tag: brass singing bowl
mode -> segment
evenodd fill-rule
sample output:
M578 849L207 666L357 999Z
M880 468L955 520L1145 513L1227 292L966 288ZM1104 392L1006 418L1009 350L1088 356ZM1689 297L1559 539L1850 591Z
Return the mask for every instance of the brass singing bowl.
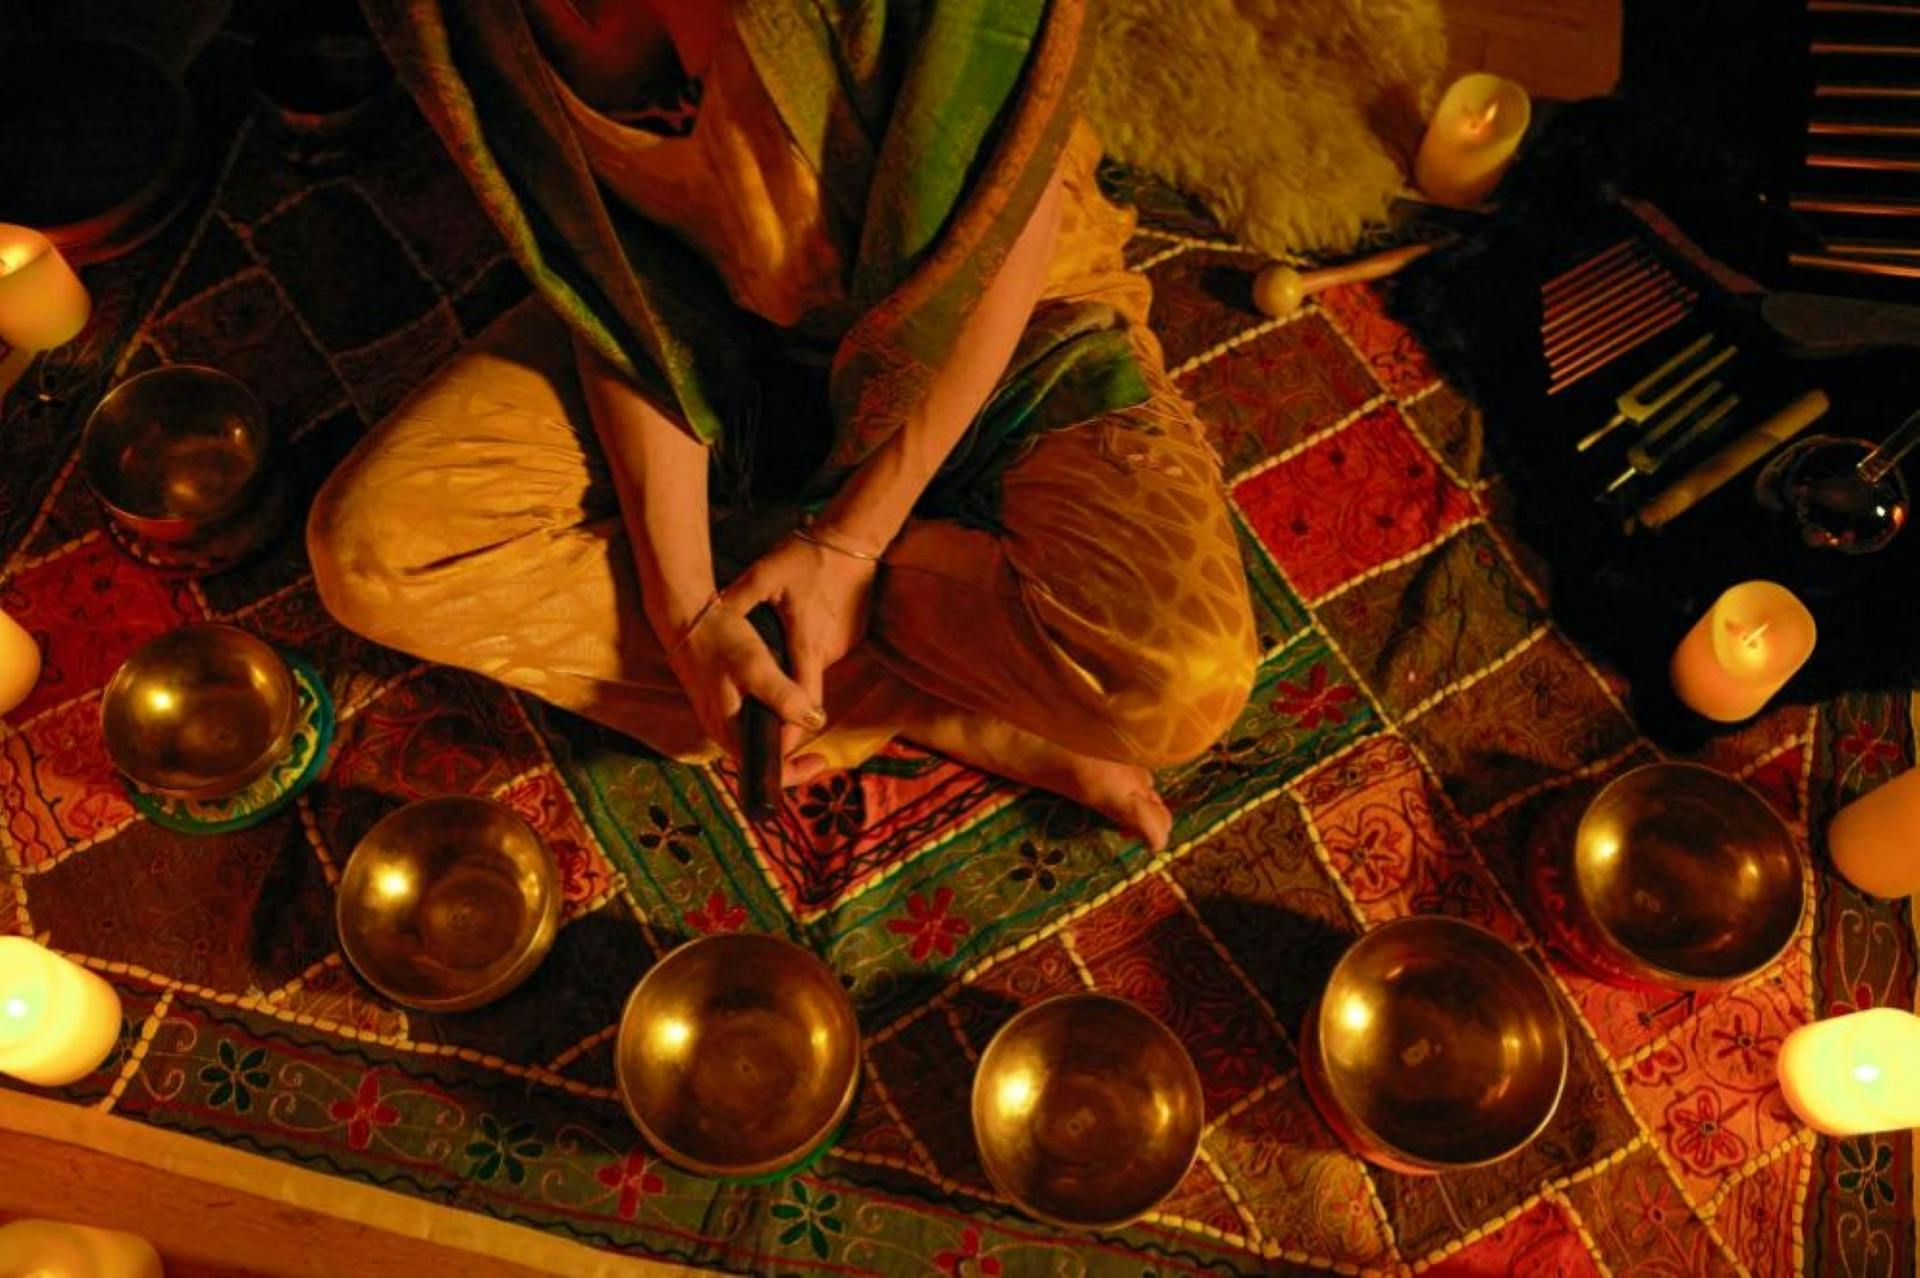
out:
M557 933L562 891L558 867L543 840L527 822L504 804L478 797L448 796L417 801L383 817L356 845L339 882L336 917L343 953L367 982L396 1003L423 1011L449 1012L475 1008L504 996L530 976L549 950Z
M265 414L255 396L241 382L215 369L193 365L173 365L138 374L115 387L93 411L82 432L81 463L87 484L110 518L131 532L159 542L187 541L222 525L244 511L260 493L271 437Z
M1742 782L1695 764L1662 762L1639 767L1609 782L1591 801L1575 831L1568 877L1571 923L1610 962L1638 980L1686 989L1712 988L1740 980L1768 966L1790 946L1804 910L1803 859L1790 830L1768 804Z
M1183 1045L1164 1025L1131 1003L1104 995L1080 994L1055 997L1020 1011L996 1033L978 1063L972 1094L972 1118L982 1165L995 1186L1022 1210L1040 1220L1072 1229L1110 1229L1125 1225L1156 1207L1181 1183L1196 1156L1205 1112L1199 1076Z
M1566 1031L1560 1010L1541 972L1507 942L1474 924L1443 916L1414 916L1383 924L1354 941L1336 965L1318 1007L1308 1015L1303 1031L1302 1060L1309 1092L1334 1128L1365 1158L1397 1170L1418 1174L1487 1165L1518 1152L1546 1127L1558 1106L1569 1064Z
M859 1031L849 998L829 966L801 947L771 936L740 933L697 938L668 953L642 977L626 1003L616 1045L616 1075L624 1106L647 1142L673 1163L698 1174L739 1178L766 1176L803 1162L836 1134L852 1105L859 1077Z
M297 721L297 691L289 667L271 645L243 630L226 624L194 624L164 634L139 647L110 679L101 699L101 728L108 755L117 768L146 790L183 799L204 799L234 794L266 772L287 753Z

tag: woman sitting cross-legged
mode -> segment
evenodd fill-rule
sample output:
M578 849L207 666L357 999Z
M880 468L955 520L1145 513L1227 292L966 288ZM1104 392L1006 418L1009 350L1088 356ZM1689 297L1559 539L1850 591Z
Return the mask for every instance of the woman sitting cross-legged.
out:
M477 670L690 761L736 748L741 698L758 698L782 719L785 784L858 763L894 736L1085 803L1158 848L1172 823L1148 770L1198 755L1224 731L1246 700L1257 658L1248 596L1216 461L1145 325L1149 286L1121 261L1132 220L1096 190L1097 142L1071 112L1086 17L1082 0L987 0L969 5L851 0L460 0L368 0L381 39L537 288L364 440L321 492L308 531L321 597L350 629L422 658ZM760 601L776 605L788 637L789 675L745 619Z

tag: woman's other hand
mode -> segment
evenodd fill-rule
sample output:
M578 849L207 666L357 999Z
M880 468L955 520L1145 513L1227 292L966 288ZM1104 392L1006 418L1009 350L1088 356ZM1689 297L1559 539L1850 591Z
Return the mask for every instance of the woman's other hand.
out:
M848 553L851 544L835 539L829 544L798 535L782 540L728 587L724 606L743 616L761 603L771 604L779 614L783 628L792 683L801 691L810 709L824 707L825 673L859 644L865 634L877 559ZM787 785L798 784L820 771L822 760L796 752L825 726L824 713L811 720L783 713L778 703L769 703L784 723L781 746Z

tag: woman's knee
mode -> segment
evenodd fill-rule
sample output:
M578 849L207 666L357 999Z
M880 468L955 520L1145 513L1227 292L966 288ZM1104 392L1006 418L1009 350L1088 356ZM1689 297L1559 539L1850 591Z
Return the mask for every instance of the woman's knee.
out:
M329 613L344 627L369 637L384 630L393 613L400 573L399 556L405 515L380 502L357 453L335 470L319 491L309 511L305 533L307 551L317 593Z
M1110 687L1104 700L1114 737L1129 746L1130 761L1153 769L1183 763L1201 754L1226 733L1246 705L1257 672L1258 654L1250 615L1200 627L1189 627L1165 650L1136 652L1137 665Z

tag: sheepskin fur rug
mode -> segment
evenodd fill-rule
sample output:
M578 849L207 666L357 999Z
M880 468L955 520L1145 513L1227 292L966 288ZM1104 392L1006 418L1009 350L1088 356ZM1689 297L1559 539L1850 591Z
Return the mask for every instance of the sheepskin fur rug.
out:
M1249 244L1273 254L1348 249L1402 188L1426 117L1436 98L1447 52L1440 0L1097 0L1097 45L1086 110L1112 157L1164 179L1205 203L1225 227Z

